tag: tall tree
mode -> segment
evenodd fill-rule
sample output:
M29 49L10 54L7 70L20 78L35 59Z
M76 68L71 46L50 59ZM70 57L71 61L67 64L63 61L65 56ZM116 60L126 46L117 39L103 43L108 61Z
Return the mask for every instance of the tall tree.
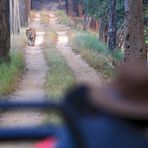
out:
M20 19L21 27L26 27L28 25L28 21L30 14L31 4L31 0L19 0L19 5L20 9L19 14L20 12Z
M83 17L83 11L82 2L80 2L77 7L78 11L78 15L77 13L78 17Z
M109 0L109 20L108 18L109 24L109 33L108 48L111 52L112 51L116 49L116 38L117 28L116 13L116 0Z
M144 27L143 10L143 1L141 0L125 0L125 35L124 33L125 41L125 59L124 57L125 62L130 62L141 61L146 62L147 58L147 53L144 41Z
M28 26L28 21L30 20L28 20L30 16L31 6L31 0L25 0L25 4L26 12L26 23Z
M0 0L0 60L8 60L9 58L10 41L10 25L9 27L10 23L9 18L10 18L9 7L9 0Z
M9 0L10 2L10 24L11 32L14 34L16 34L20 32L20 18L19 5L19 1L17 0Z
M75 15L73 14L74 12L74 0L65 0L66 11L67 15L71 16Z
M20 9L19 7L20 17L20 21L21 27L26 27L27 25L28 20L28 16L26 16L27 11L26 13L26 7L25 0L19 0L19 5Z

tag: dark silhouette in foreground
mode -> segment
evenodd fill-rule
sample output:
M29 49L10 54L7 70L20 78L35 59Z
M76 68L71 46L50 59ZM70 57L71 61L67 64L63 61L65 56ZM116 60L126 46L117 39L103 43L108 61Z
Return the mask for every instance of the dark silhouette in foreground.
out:
M131 64L127 65L123 65L120 67L115 80L108 85L102 88L93 87L79 88L70 94L67 101L69 103L69 107L76 113L77 121L76 127L73 133L65 126L62 131L58 142L56 148L75 148L79 147L88 148L126 148L147 148L148 146L147 128L148 124L148 67L144 65L138 64L134 65Z
M27 103L22 104L20 103L0 103L0 107L5 108L15 108L13 107L22 108L33 108L31 107L40 108L47 108L54 109L60 111L65 121L63 125L59 127L47 126L32 128L34 127L26 128L0 129L0 140L7 140L34 139L40 139L50 137L46 140L34 146L36 148L77 148L147 148L148 146L147 125L148 127L148 69L147 65L135 64L136 65L129 64L131 65L124 65L120 67L115 79L109 84L103 87L101 87L90 85L84 85L76 87L69 92L65 97L64 101L59 104L54 104L47 102L27 104Z

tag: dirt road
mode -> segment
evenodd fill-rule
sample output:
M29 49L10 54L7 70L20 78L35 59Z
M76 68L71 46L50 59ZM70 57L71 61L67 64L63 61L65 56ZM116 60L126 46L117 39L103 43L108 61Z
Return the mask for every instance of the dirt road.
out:
M46 96L46 93L44 89L44 84L46 80L46 75L48 68L42 52L43 51L44 37L46 29L44 25L42 25L40 11L39 11L35 13L31 26L32 27L36 28L37 32L37 36L35 46L33 47L26 47L25 50L26 70L23 76L19 86L17 90L14 94L10 96L10 99L14 101L34 101L45 100ZM56 18L54 11L50 11L47 14L49 15L50 21L49 21L51 26L56 32L57 36L57 40L56 49L66 60L69 66L73 72L76 79L77 83L92 83L97 85L101 85L100 75L83 60L80 56L75 54L72 50L68 43L69 43L68 30L69 29L65 26L57 23ZM0 126L2 127L6 127L4 126L10 127L17 126L17 127L25 125L29 125L29 124L37 126L41 124L46 118L47 116L44 112L40 110L41 111L19 111L15 112L9 111L3 113L0 118ZM11 145L0 145L0 148L31 148L30 144L24 144L21 143L13 146ZM53 9L54 10L55 10L55 5Z
M57 20L55 14L53 12L49 12L49 15L51 19L50 23L52 27L53 27L56 32L57 36L57 44L56 48L65 58L69 66L72 70L76 79L77 83L85 83L89 84L89 83L97 85L101 85L102 84L101 79L101 74L99 74L91 67L78 55L74 53L69 45L69 42L68 29L70 29L65 26L57 23Z
M36 101L45 100L46 96L46 91L45 93L44 87L45 79L48 68L42 52L42 45L44 42L44 36L45 32L44 32L40 22L41 20L40 12L39 12L37 13L36 13L32 23L31 26L35 28L37 28L37 35L35 45L34 47L26 47L25 49L25 53L26 69L23 76L19 86L17 90L14 94L10 96L10 100L15 101ZM41 124L46 118L46 114L42 111L41 110L35 111L28 111L24 110L26 111L8 111L3 113L0 118L0 127L20 127L26 125L37 126ZM7 145L0 145L0 148L29 148L29 145L25 144L26 145L18 144L13 146ZM40 29L41 30L43 31L41 33Z

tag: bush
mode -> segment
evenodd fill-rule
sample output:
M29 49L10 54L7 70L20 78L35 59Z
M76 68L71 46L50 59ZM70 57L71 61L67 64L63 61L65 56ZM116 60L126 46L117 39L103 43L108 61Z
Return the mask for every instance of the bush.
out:
M61 24L67 25L66 26L71 28L72 29L76 30L80 30L81 26L81 22L82 23L80 19L79 21L77 20L78 21L74 20L76 18L71 18L67 16L64 12L65 11L56 11L55 13L58 19L58 23Z
M106 49L106 48L105 44L104 44L98 40L97 36L87 32L79 32L81 33L76 33L76 34L73 38L72 43L74 43L74 47L82 49L89 49L93 50L97 51L96 50L100 52L104 52Z
M18 52L16 53L11 53L11 63L7 64L9 63L1 63L0 66L0 95L4 95L9 93L13 91L14 91L15 87L16 88L18 80L19 80L19 78L24 66L24 57L22 53L18 53Z
M58 18L58 22L62 24L64 24L68 26L72 26L73 25L73 21L63 12L65 11L56 11L55 13Z
M54 97L62 97L62 96L65 92L74 82L74 77L71 71L63 57L58 53L57 53L56 49L52 49L54 48L46 50L46 59L49 66L49 68L47 76L47 82L46 84L48 92L48 95Z
M115 71L110 60L110 57L113 61L117 62L121 61L123 57L123 52L122 54L121 50L118 50L112 53L107 50L107 46L103 43L100 41L99 41L97 36L91 33L85 32L78 32L80 33L75 32L71 40L71 43L74 51L80 54L85 61L91 66L96 69L103 74L105 78L110 78L114 75L114 71Z
M25 30L26 29L22 28L20 34L15 35L11 35L11 43L10 56L11 60L10 63L8 63L0 62L0 95L5 95L10 93L15 90L16 87L18 83L18 79L19 80L25 64L24 53L23 54L23 49L27 43L26 44Z

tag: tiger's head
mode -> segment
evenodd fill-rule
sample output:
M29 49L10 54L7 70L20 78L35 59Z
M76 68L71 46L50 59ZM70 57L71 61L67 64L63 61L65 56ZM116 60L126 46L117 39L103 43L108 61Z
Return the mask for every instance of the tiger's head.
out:
M30 27L29 29L26 29L26 36L29 38L33 37L32 36L32 32Z

